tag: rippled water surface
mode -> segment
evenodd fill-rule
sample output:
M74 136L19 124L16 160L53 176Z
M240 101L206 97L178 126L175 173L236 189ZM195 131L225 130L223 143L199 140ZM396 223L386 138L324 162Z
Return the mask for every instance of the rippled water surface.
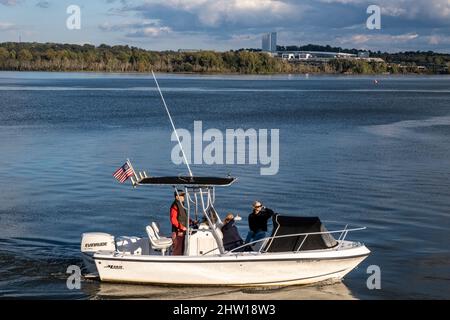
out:
M159 75L161 86L178 127L192 130L194 120L203 120L203 129L215 128L223 130L230 128L280 129L280 167L277 176L260 176L260 165L192 165L194 173L200 175L233 175L240 178L232 187L219 189L216 206L222 213L230 211L246 216L254 199L259 199L280 213L319 216L333 225L350 224L368 226L367 230L352 234L352 239L364 242L372 251L371 255L341 283L316 286L268 289L176 288L108 284L85 279L80 290L67 290L65 269L72 264L81 265L79 245L81 232L101 231L119 235L145 235L145 225L152 220L160 220L164 234L169 232L168 209L172 197L170 188L161 187L132 189L129 185L119 185L112 177L113 172L128 156L136 167L154 175L185 175L186 169L171 162L171 151L175 144L170 140L171 128L151 78L146 75L39 73L21 73L1 72L0 78L0 297L21 297L101 299L106 298L188 298L259 299L450 298L450 209L450 77L380 77L377 86L370 77L238 76L191 76ZM366 285L368 265L378 265L381 269L381 290L368 290ZM241 233L246 234L245 219L240 225Z

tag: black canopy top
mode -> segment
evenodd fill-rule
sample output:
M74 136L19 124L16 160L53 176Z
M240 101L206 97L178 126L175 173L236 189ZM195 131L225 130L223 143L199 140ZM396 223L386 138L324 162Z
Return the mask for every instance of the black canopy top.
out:
M339 245L330 232L326 234L327 230L318 217L312 217L290 216L277 214L273 216L273 229L272 236L278 236L294 234L298 234L320 232L325 232L325 233L309 235L308 236L302 235L287 237L276 238L269 241L265 246L264 251L269 252L284 252L297 251L301 247L300 251L324 249L332 248Z
M202 186L228 186L232 184L237 178L231 177L201 177L179 176L169 176L167 177L146 177L140 180L139 184L167 185L179 185Z

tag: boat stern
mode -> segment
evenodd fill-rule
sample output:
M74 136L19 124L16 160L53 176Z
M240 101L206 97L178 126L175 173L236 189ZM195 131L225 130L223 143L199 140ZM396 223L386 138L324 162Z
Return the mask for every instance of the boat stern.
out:
M89 273L94 274L98 273L96 265L92 255L101 250L107 250L114 251L116 248L114 236L107 233L95 232L91 232L89 233L83 233L81 241L81 250L83 262L86 269Z

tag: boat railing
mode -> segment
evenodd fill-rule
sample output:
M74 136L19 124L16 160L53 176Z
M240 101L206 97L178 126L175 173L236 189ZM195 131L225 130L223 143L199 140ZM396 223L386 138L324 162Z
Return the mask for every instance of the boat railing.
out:
M338 245L332 249L339 250L343 243L349 232L364 230L367 228L365 227L356 227L350 228L347 224L344 229L332 231L313 232L305 233L300 233L284 235L278 235L267 237L254 241L245 244L228 251L227 254L233 253L243 248L262 242L262 244L257 252L260 253L265 246L268 241L275 239L292 237L305 236L296 251L293 251L296 253L300 251L308 236L314 235L331 234L329 235L335 234L339 234L338 240Z

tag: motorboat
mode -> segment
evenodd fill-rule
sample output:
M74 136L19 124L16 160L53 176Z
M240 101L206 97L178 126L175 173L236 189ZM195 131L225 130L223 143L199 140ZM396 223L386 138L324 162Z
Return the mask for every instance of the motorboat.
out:
M231 186L237 179L233 177L194 177L188 176L166 177L149 177L140 172L132 182L134 187L149 185L172 185L176 192L182 188L186 198L184 205L189 219L202 221L196 228L191 226L186 230L184 255L180 256L171 255L172 238L162 236L156 221L145 228L148 237L118 237L105 233L86 233L82 234L81 249L86 267L89 272L98 275L101 281L173 285L214 286L272 286L304 284L341 279L365 259L371 252L361 243L347 240L348 233L366 229L362 227L347 227L329 232L318 217L307 217L277 214L273 215L273 231L269 237L243 245L251 250L242 251L240 247L227 251L223 247L221 229L223 221L215 207L216 187Z
M347 240L347 235L366 228L345 226L329 232L318 217L307 217L279 214L273 214L273 229L270 236L229 250L224 249L222 230L223 220L215 207L216 187L227 187L236 182L236 177L212 177L194 176L185 155L173 121L155 76L155 81L179 144L189 175L185 176L151 177L144 172L136 172L128 159L122 168L123 174L114 175L122 183L129 177L134 188L145 186L173 186L175 193L182 189L185 194L185 200L183 204L189 219L200 221L195 227L187 225L183 255L171 255L172 239L161 234L159 226L156 221L145 227L147 237L130 236L120 237L101 232L89 232L82 235L81 250L85 266L89 273L99 277L101 281L113 282L200 286L281 286L313 283L331 280L340 280L364 260L371 253L364 244Z

